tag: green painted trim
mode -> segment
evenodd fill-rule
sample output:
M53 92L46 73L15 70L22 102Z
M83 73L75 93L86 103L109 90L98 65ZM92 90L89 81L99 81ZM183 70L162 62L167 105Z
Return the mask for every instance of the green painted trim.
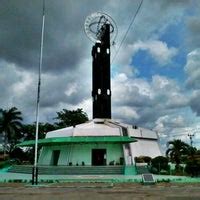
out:
M132 137L122 136L71 136L69 137L59 137L40 139L38 141L38 145L43 146L50 146L66 144L77 143L77 144L80 143L120 143L124 144L125 143L130 143L138 141ZM17 145L18 147L33 146L35 145L35 140L28 140L30 141L25 141Z
M131 165L129 166L125 166L124 171L124 175L137 175L136 167Z

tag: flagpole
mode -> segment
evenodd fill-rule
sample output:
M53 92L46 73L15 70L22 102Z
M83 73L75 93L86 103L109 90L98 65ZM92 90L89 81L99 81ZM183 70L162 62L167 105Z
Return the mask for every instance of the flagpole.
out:
M40 46L40 50L39 67L38 81L37 96L36 114L36 124L35 141L35 148L34 161L34 165L32 173L32 183L33 185L38 183L38 170L37 166L38 154L38 138L39 126L39 122L40 104L40 97L41 79L42 62L43 60L43 53L44 35L45 17L45 0L43 0L43 4L42 21L41 38Z

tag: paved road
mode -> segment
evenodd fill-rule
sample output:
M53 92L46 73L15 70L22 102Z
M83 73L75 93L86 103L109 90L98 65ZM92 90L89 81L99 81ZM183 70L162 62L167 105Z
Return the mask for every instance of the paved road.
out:
M0 200L51 200L55 199L56 200L99 200L130 200L134 199L139 200L155 200L159 199L164 200L200 200L200 184L158 184L149 186L145 186L140 184L130 183L119 184L99 183L67 183L47 185L39 186L39 187L21 184L5 184L1 183L0 186Z

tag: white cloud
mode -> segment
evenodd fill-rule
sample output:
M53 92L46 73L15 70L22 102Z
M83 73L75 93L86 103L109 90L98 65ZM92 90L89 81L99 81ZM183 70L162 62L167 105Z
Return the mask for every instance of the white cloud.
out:
M200 89L200 48L199 48L190 52L187 56L187 62L185 68L184 68L186 73L188 76L186 82L187 85L192 88L196 89Z
M167 77L156 75L155 74L152 78L152 84L153 88L155 88L157 90L161 90L169 88L169 89L173 87L170 86L175 85L174 81L172 84L172 80L168 79Z
M125 106L121 106L119 107L115 107L114 111L113 109L113 113L115 117L115 118L120 120L123 119L128 119L132 121L137 120L135 119L139 119L139 115L136 110L135 111L133 107Z
M178 85L175 80L165 77L157 75L156 75L152 77L152 85L154 92L153 91L154 98L161 101L160 103L164 105L165 105L166 108L173 109L179 108L187 106L189 101L189 97L185 94L185 91L182 91Z
M20 78L20 80L13 85L13 93L17 96L21 97L22 98L25 94L26 96L26 92L28 88L33 87L31 86L35 84L34 80L35 81L33 74L32 74L29 72L22 70L18 71L16 68L15 73L16 71L16 76L19 76Z
M189 96L185 95L176 81L172 79L162 76L157 75L153 76L151 81L146 80L137 78L131 78L124 74L119 74L113 77L112 84L112 93L113 111L114 109L113 117L116 118L127 119L129 123L148 124L152 128L158 125L155 125L155 121L161 116L172 116L173 122L168 123L168 127L181 126L181 122L186 121L188 116L183 116L182 110L187 108L189 105ZM125 118L124 112L120 112L120 109L123 110L124 106L132 112L133 109L137 113L137 117L133 115L133 117Z
M125 73L129 76L136 76L139 72L135 68L132 63L132 59L134 59L134 56L138 51L143 50L148 54L158 63L160 67L163 67L171 62L173 57L177 55L178 51L176 48L172 47L168 47L166 43L158 40L149 40L143 41L139 40L132 44L127 44L125 50L120 52L120 53L117 58L115 56L113 71L119 73ZM115 54L115 50L113 54L114 56Z
M174 136L181 136L184 132L181 130L186 129L182 127L186 127L186 120L184 116L180 115L175 115L177 116L171 115L165 115L160 117L156 120L154 130L158 132L160 137L165 140L167 139L168 141L171 140L175 139Z
M137 79L127 78L129 77L125 74L117 74L112 80L112 94L113 104L120 105L139 106L143 106L145 101L147 105L151 94L149 84L145 81L141 79Z
M161 66L163 66L171 62L171 59L176 55L178 51L176 48L172 47L168 47L166 43L161 41L155 40L149 40L147 41L139 41L134 44L133 47L134 52L136 52L140 50L145 50L151 55L154 60L158 62Z
M78 89L78 87L77 83L71 83L73 84L69 84L65 92L64 93L68 96L75 95Z
M83 108L84 112L86 112L88 116L89 119L92 119L92 98L87 98L89 99L85 99L79 104L75 107L73 108L76 109L78 108L76 107L80 108Z
M185 124L185 120L183 116L179 115L174 117L168 115L164 115L166 116L159 117L157 121L156 120L156 125L163 127L169 127L170 124L170 127L183 127Z
M191 94L190 101L189 103L192 110L198 116L200 116L200 106L199 102L200 96L200 48L197 48L189 53L187 56L187 62L184 68L185 71L187 75L186 86L187 84L188 88L192 89Z

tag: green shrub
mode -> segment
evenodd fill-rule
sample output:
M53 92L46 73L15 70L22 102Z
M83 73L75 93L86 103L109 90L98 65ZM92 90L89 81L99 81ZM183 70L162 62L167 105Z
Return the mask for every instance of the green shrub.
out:
M194 161L188 161L185 168L185 172L186 172L193 177L198 176L200 173L200 163L196 160L192 160Z
M152 173L160 173L161 171L165 171L165 172L169 170L168 160L167 158L162 156L160 156L153 158L151 161L151 169Z
M135 162L138 163L147 163L149 165L152 159L151 157L147 156L138 156L140 157L135 157Z
M10 166L10 162L8 161L0 161L0 169L2 169L6 167Z

